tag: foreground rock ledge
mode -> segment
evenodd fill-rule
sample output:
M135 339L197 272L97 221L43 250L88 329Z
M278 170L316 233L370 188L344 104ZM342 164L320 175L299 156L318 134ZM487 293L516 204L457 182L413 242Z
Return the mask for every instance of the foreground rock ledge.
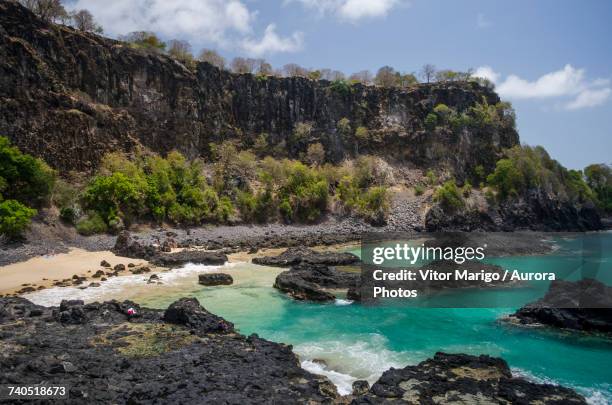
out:
M142 308L131 301L85 304L81 301L63 301L59 307L48 308L36 305L23 298L0 298L0 384L37 384L44 380L50 385L65 384L69 386L71 403L175 403L190 404L213 403L343 404L402 403L504 403L583 404L585 400L572 390L557 386L536 384L512 376L507 365L503 360L486 356L453 355L438 353L435 357L416 366L388 370L368 391L367 384L359 384L353 396L340 397L329 379L304 371L290 346L267 341L254 335L246 337L235 332L231 323L206 311L195 298L183 298L174 303L166 311Z

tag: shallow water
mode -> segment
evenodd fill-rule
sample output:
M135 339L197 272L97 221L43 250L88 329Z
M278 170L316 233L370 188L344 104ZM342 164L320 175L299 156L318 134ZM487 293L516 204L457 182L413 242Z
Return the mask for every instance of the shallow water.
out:
M326 375L337 384L341 393L348 393L354 379L366 379L373 383L387 368L416 364L439 351L503 356L515 372L535 381L561 384L575 388L595 404L612 403L612 342L596 337L537 328L518 327L501 322L500 318L512 312L514 308L415 308L396 301L374 306L366 306L339 300L333 304L311 304L290 300L271 287L275 276L283 270L244 263L232 263L221 267L188 265L182 269L160 274L163 285L146 285L144 276L131 276L112 279L102 287L82 290L68 288L44 290L27 296L34 301L45 304L57 304L62 297L83 298L89 301L110 298L129 298L147 306L163 308L181 296L195 296L209 310L233 322L243 334L256 333L265 338L294 345L294 351L300 355L303 366L313 372ZM599 271L598 278L610 281L611 249L592 248L598 244L585 238L558 241L559 249L549 256L511 257L491 260L505 267L529 271L544 269L577 277L581 272L593 272L593 263L607 271ZM542 282L523 288L495 290L500 302L526 303L540 296L547 286ZM218 287L204 287L197 284L197 273L220 270L232 274L236 280L234 286ZM612 240L612 233L598 234L609 247ZM588 252L584 258L577 253L584 250ZM458 294L471 294L467 291Z

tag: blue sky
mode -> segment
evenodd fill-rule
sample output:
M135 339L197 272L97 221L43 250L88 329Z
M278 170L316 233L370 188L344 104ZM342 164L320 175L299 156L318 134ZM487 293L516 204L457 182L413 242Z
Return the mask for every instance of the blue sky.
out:
M235 56L262 56L278 68L289 62L313 68L333 68L348 74L365 69L374 71L387 64L403 72L417 72L424 63L433 63L436 67L457 70L472 68L495 81L500 94L515 105L522 142L544 145L552 156L570 168L581 168L592 162L611 163L612 139L612 26L612 2L605 0L572 1L568 0L518 0L509 1L471 0L265 0L75 0L68 7L89 9L104 27L107 35L114 36L136 30L153 30L166 39L175 38L188 40L196 52L203 47L213 48L229 59Z

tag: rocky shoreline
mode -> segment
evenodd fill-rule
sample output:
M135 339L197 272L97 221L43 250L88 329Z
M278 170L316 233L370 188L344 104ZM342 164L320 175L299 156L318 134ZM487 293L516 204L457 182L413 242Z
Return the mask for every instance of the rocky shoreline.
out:
M0 345L3 351L0 366L0 384L37 384L44 380L48 385L68 384L71 403L153 403L158 401L188 403L315 403L340 404L469 402L475 400L485 403L510 402L514 403L569 404L584 404L584 398L571 389L545 384L537 384L512 376L507 364L501 359L482 356L437 353L433 359L402 369L389 369L370 389L365 381L355 381L353 395L340 396L335 387L327 378L310 373L299 366L299 360L290 346L271 342L253 335L247 337L237 333L231 323L208 312L194 298L183 298L170 305L166 311L143 308L130 301L85 304L81 301L63 301L59 307L48 308L36 305L22 298L0 298Z

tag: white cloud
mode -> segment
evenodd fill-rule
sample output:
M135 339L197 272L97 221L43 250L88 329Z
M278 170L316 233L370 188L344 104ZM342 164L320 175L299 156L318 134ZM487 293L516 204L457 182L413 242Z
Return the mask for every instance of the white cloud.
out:
M501 80L501 75L488 66L479 67L475 72L475 76L487 78L496 84L497 91L503 97L511 99L531 99L572 98L572 101L564 103L564 108L572 110L596 106L604 103L609 97L611 92L609 79L600 79L587 80L585 69L578 69L568 64L561 69L545 74L533 81L526 80L516 75L512 74Z
M597 106L603 104L609 97L611 93L611 88L601 88L603 89L590 90L586 90L582 92L572 101L566 104L565 107L570 110L574 110L579 109Z
M322 14L330 13L335 15L342 19L354 22L367 18L384 17L395 7L403 3L403 0L286 0L285 3L298 2L306 7L317 11Z
M484 13L479 13L477 17L477 24L478 28L486 28L492 25L492 24L486 17Z
M267 25L267 27L263 36L260 40L256 40L249 38L245 39L242 43L243 50L252 56L260 56L267 53L286 52L294 52L300 50L303 44L303 34L300 32L295 32L291 37L283 38L276 33L276 28L274 24Z
M257 11L251 11L243 0L129 0L77 0L66 6L71 9L88 9L103 27L106 33L115 36L125 34L134 31L153 31L166 38L174 38L185 39L195 44L210 44L224 48L230 48L241 46L242 42L254 36L253 25L257 15ZM295 40L296 34L286 39L280 37L272 28L268 34L268 28L264 34L264 39L274 39L278 43ZM268 47L271 51L275 49L272 45ZM275 48L282 50L283 46Z
M494 83L495 83L499 80L500 75L491 68L493 67L487 66L482 66L478 68L474 72L473 76L487 79Z

